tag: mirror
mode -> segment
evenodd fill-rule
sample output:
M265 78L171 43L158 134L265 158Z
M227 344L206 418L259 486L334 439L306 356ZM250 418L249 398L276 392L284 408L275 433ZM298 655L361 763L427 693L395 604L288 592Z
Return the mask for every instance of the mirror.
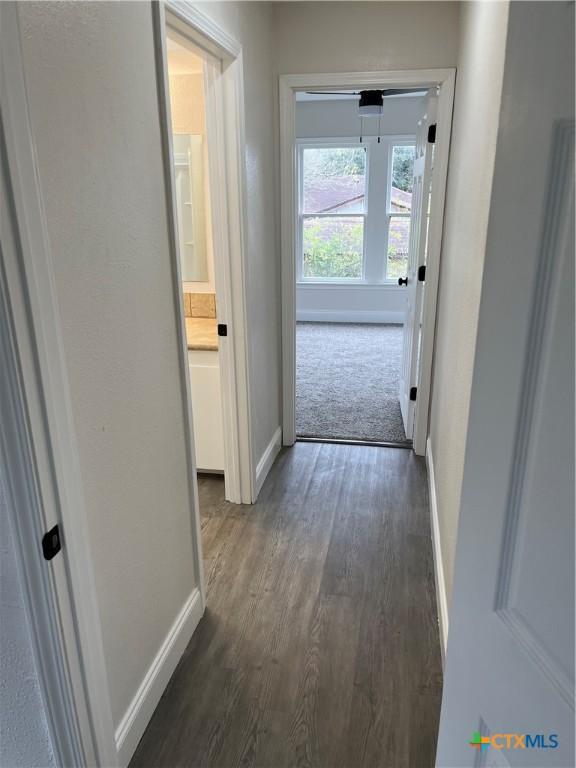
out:
M202 135L182 134L174 134L173 141L176 194L176 202L182 278L183 282L205 282L209 281L206 234L206 195L204 175L204 152Z

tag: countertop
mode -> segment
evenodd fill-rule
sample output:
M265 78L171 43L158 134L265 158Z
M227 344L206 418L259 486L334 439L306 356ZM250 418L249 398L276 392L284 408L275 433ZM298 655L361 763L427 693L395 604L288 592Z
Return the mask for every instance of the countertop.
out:
M188 349L205 350L218 350L217 320L215 318L193 317L186 317L185 320L187 341Z

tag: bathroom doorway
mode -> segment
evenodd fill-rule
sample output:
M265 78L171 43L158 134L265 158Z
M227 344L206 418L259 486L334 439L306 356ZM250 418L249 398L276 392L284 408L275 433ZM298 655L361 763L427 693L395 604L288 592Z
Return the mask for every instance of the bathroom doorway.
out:
M181 18L174 10L159 8L157 13L159 50L161 119L163 123L169 221L173 240L176 301L181 317L180 329L183 351L182 368L186 379L191 428L190 447L199 473L224 476L225 500L237 503L253 502L255 485L248 414L248 381L246 363L246 338L243 281L232 280L233 273L243 275L242 202L242 177L234 155L240 151L241 131L229 102L241 75L241 66L232 53L217 45L189 20Z

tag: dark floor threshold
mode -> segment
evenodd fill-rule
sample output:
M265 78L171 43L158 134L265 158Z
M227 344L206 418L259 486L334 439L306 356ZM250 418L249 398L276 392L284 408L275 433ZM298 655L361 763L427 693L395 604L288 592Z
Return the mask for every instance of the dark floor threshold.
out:
M393 448L408 449L412 449L412 441L398 442L384 442L347 439L315 437L309 437L297 436L295 441L300 442L325 443L379 447Z

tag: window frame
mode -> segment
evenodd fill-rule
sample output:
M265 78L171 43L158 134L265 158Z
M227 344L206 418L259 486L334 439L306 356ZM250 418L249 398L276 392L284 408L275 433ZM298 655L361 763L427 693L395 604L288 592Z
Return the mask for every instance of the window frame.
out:
M391 196L393 151L395 146L416 146L416 134L381 134L379 143L376 135L364 136L362 143L355 137L305 138L296 138L296 195L295 206L297 214L296 230L296 282L301 285L348 285L352 287L377 286L400 290L396 278L387 278L389 233L392 216L411 218L411 213L391 212ZM366 170L365 211L359 214L303 214L303 162L304 150L308 148L347 148L366 148ZM303 277L303 228L304 218L335 217L364 217L364 230L362 264L362 278ZM383 162L385 169L372 169L372 163ZM378 198L384 190L384 206L378 204ZM385 220L385 233L378 223ZM373 185L377 186L378 195L374 193ZM385 176L385 180L377 181L379 177Z
M400 140L395 138L389 142L388 153L388 172L386 200L386 214L389 218L393 217L411 217L411 209L408 214L391 210L392 198L393 161L394 151L394 147L413 146L416 151L416 138L414 135L413 140L405 139Z
M405 213L392 210L392 188L393 172L394 150L396 147L409 146L413 146L416 152L416 136L413 137L400 139L394 138L389 142L388 153L388 172L386 192L386 213L388 225L387 230L386 250L384 261L384 267L385 281L389 284L396 284L398 278L388 278L388 258L389 242L391 223L393 218L406 218L411 219L412 211Z
M357 285L365 282L366 249L366 228L369 205L368 201L369 189L370 145L366 142L361 142L357 139L343 138L333 138L329 139L297 139L297 210L298 222L296 242L297 249L296 270L298 283L307 284L346 284ZM305 213L303 209L304 197L304 178L303 167L305 149L323 149L321 148L341 149L354 148L364 148L366 153L365 176L364 211L361 213ZM308 218L357 218L363 220L362 271L361 276L357 278L323 277L307 277L303 275L303 237L304 221Z

